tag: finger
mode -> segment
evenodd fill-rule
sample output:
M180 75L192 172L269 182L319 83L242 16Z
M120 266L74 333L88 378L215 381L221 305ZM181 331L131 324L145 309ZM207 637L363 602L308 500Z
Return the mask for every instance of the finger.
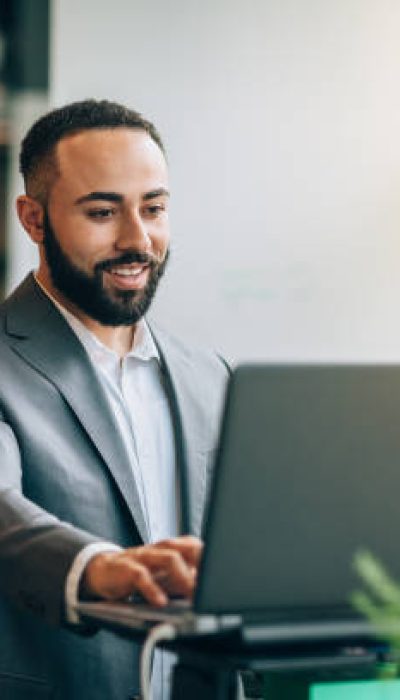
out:
M163 605L167 602L167 598L160 586L154 579L151 573L143 563L137 561L125 551L117 554L103 553L98 555L91 560L85 570L85 588L87 593L110 600L117 600L126 598L138 591L146 600L155 605Z
M179 552L169 549L154 548L143 553L143 561L152 573L153 577L163 589L172 594L189 595L192 593L194 585L193 567L189 566Z
M141 562L149 569L155 581L168 593L188 596L192 594L195 581L194 567L188 565L179 552L171 549L163 549L159 547L143 547L140 552L136 554Z
M158 542L155 546L167 549L171 549L180 553L187 563L192 566L198 568L201 559L204 543L196 537L187 535L175 538L172 538Z
M158 606L163 606L168 602L168 598L160 586L147 568L144 566L135 562L131 567L131 585L132 589L128 595L132 595L132 593L139 593L151 604Z
M187 597L191 597L194 590L197 577L197 572L193 567L188 569L183 578L175 571L172 572L167 569L160 569L153 573L153 577L154 579L162 589L170 595L181 595Z

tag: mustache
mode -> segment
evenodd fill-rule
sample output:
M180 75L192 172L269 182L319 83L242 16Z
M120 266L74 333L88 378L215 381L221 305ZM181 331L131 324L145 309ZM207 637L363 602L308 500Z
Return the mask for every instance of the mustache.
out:
M103 261L96 264L95 268L95 272L100 271L108 271L117 266L127 264L137 263L149 265L151 267L156 267L162 262L160 258L151 254L140 252L129 252L131 253L126 253L117 258L109 259Z

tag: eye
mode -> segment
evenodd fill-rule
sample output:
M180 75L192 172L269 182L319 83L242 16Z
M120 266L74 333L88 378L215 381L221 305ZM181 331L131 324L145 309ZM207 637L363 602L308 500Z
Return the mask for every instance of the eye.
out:
M166 211L166 205L164 204L152 204L146 208L147 213L152 216L157 216L161 214Z
M89 218L102 220L110 218L114 215L116 210L113 208L107 207L103 207L101 208L91 209L87 212L87 216L89 216Z

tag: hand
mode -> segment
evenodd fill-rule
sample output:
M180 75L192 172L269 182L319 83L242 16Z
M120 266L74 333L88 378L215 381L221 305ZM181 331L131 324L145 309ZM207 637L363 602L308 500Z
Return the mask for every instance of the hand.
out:
M203 545L199 539L191 536L183 536L158 542L154 544L130 548L117 552L103 552L94 556L89 562L84 572L81 586L82 594L110 600L118 600L126 598L135 593L140 593L148 602L157 606L165 605L168 601L168 595L179 595L191 597L194 589Z

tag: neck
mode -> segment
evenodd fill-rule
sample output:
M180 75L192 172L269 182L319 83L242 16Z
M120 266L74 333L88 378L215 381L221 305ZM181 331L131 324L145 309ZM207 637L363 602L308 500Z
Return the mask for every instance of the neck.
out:
M135 331L135 326L110 326L102 324L87 315L53 286L50 280L43 275L39 271L36 275L36 279L44 290L54 299L69 312L79 319L84 326L92 333L106 346L117 354L122 358L131 350Z
M106 326L86 316L79 310L70 308L70 311L106 346L117 354L121 359L125 357L132 348L135 326Z

